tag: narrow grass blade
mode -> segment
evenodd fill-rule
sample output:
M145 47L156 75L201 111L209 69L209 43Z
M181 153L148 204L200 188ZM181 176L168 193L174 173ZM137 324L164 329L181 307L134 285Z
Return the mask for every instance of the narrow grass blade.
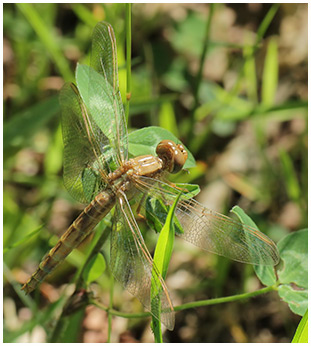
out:
M262 81L262 105L266 107L272 106L275 101L275 97L278 84L278 48L276 39L271 39L268 45L265 61L263 74Z
M171 102L165 102L161 105L161 109L159 115L159 123L160 127L162 127L168 130L172 133L177 137L179 137L178 128L177 124L174 110L173 106Z
M308 343L308 310L307 310L300 322L296 330L292 343Z
M59 47L58 43L53 35L53 33L43 20L36 8L34 4L18 3L17 5L19 9L25 16L44 45L51 56L54 62L64 79L68 81L73 80L73 76L68 62L62 53Z
M174 230L174 213L182 191L177 197L174 203L171 207L169 211L164 225L159 236L154 256L154 265L159 271L164 280L165 279L167 272L172 253L173 246L175 233ZM162 338L161 325L159 322L161 314L161 308L160 303L153 309L158 311L153 311L152 322L152 327L155 337L155 342L162 342ZM151 302L155 296L155 292L152 288L155 287L160 287L160 281L156 282L152 282L151 288ZM156 281L156 276L151 280ZM158 319L153 316L158 316Z
M41 225L29 234L24 237L24 238L17 242L3 249L3 254L4 254L10 250L19 246L19 245L23 244L35 235L42 229L44 225Z
M291 158L287 152L282 149L279 152L281 163L284 179L285 187L288 195L290 199L296 202L299 202L301 194L301 193L298 180L295 171L294 165Z

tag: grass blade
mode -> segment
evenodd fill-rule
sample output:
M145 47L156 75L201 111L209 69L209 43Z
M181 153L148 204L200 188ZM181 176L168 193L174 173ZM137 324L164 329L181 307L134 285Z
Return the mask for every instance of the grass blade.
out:
M175 233L174 232L174 213L182 191L177 197L174 203L171 207L169 211L167 216L166 221L160 233L159 237L155 251L154 258L154 265L159 271L163 278L165 279L167 272L172 253L173 246ZM154 333L155 337L155 342L163 342L162 338L161 325L158 320L153 316L160 316L161 306L157 306L157 311L153 311L152 322L152 329ZM151 286L151 302L155 294L152 288L155 287L160 287L160 282L153 282ZM155 281L154 277L152 280Z

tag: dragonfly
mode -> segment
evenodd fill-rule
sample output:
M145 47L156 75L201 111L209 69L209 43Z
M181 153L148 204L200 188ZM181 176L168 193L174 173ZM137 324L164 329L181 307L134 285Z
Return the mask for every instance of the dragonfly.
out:
M174 327L174 310L167 287L148 250L136 220L134 206L138 206L137 211L146 210L146 202L158 200L168 209L179 196L175 212L176 223L181 231L176 232L180 237L204 250L241 262L262 265L276 265L279 260L278 250L273 241L256 229L209 209L197 201L168 180L169 175L181 171L187 160L188 152L180 142L176 143L170 139L164 137L156 146L154 155L149 154L133 157L129 156L127 125L119 87L116 41L112 26L105 22L99 22L93 30L90 67L76 67L79 74L84 77L85 84L66 83L61 90L59 98L62 112L61 120L64 146L64 184L68 191L76 200L88 204L55 245L43 259L36 270L22 288L27 294L34 290L68 255L76 247L91 234L95 227L109 212L113 210L110 250L110 268L115 278L133 295L138 298L145 308L149 311L171 331ZM161 308L158 314L151 309L155 301Z

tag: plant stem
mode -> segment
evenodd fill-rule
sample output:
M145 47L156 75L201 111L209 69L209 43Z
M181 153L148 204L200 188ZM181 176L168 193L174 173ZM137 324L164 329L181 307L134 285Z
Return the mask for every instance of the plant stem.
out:
M126 5L126 18L125 22L126 30L126 60L127 76L126 93L125 114L127 124L128 124L129 112L129 104L131 97L131 4L129 3L127 4Z
M111 342L111 338L112 322L112 314L109 312L112 310L113 302L114 283L114 278L112 274L111 273L110 288L110 295L109 308L107 312L108 314L108 337L107 342L109 343Z
M247 293L240 294L231 296L212 299L197 301L184 304L175 307L174 309L175 311L179 311L196 307L200 307L209 305L213 305L225 303L230 302L237 301L254 297L277 289L277 286L269 286L259 290Z
M215 305L225 303L247 299L270 292L271 291L277 290L277 285L273 285L271 286L265 287L256 291L230 296L212 299L206 300L197 301L184 304L174 307L174 311L179 311L197 307L205 306L210 305ZM113 315L125 318L141 318L150 316L150 312L134 313L127 313L118 311L105 306L97 301L92 299L90 303L99 308L108 312Z

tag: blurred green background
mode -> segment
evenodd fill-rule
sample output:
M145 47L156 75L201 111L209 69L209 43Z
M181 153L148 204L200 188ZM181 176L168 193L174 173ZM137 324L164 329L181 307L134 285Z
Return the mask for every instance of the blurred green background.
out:
M162 126L180 138L195 156L198 166L174 177L175 181L198 183L203 190L197 199L207 206L225 214L237 203L254 219L261 230L277 242L284 235L307 226L307 4L216 4L211 13L211 6L204 4L134 4L132 8L132 96L130 106L129 131L151 125ZM92 29L98 21L107 20L113 27L117 38L120 87L124 101L126 81L125 56L125 4L4 4L3 20L4 102L4 171L3 210L4 220L4 331L7 342L46 342L48 333L59 310L59 301L81 261L81 252L77 251L41 287L42 295L34 300L20 292L20 286L36 268L40 260L84 207L69 197L62 184L62 141L60 123L60 112L57 95L65 81L73 81L76 62L88 63ZM273 292L252 300L182 311L176 314L176 326L173 332L166 333L165 340L172 342L290 342L300 319ZM174 304L247 292L261 287L251 267L208 254L177 239L167 280ZM75 342L105 342L107 338L107 313L90 305L76 321ZM147 320L129 320L113 316L112 342L152 342L153 338ZM122 311L134 312L142 309L139 303L115 283L114 292L114 307ZM109 304L109 275L107 270L94 288L103 302ZM153 247L155 235L151 232L145 232L147 245ZM33 231L33 237L24 238ZM109 244L103 248L109 252Z

